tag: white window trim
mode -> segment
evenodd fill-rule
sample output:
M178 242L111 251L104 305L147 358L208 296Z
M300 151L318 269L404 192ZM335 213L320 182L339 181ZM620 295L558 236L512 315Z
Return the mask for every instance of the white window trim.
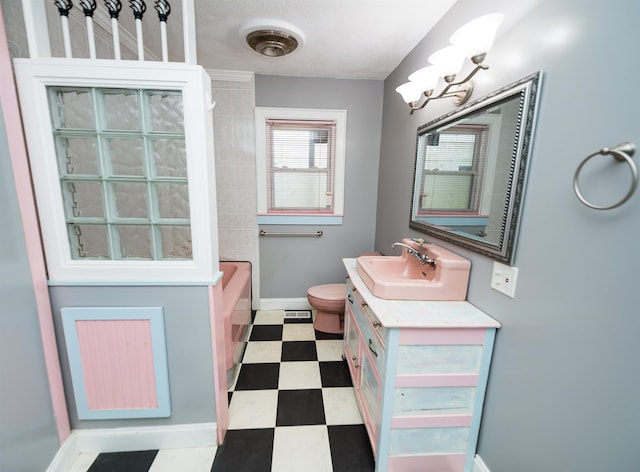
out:
M256 147L257 208L259 224L314 224L341 225L344 209L344 194L346 143L346 128L347 110L328 109L280 108L268 107L255 107ZM267 119L314 120L336 120L336 133L334 197L334 206L333 213L325 215L306 215L302 213L298 215L268 215L267 210L267 167L266 128L265 124Z
M34 187L38 208L49 279L51 284L96 283L146 283L215 284L219 277L218 264L217 212L215 194L215 168L213 156L213 131L212 114L208 106L211 102L211 80L201 67L177 63L93 60L49 58L45 59L18 59L14 61ZM178 90L183 94L185 141L186 146L193 259L189 261L72 260L70 251L57 166L46 86L107 87L140 88Z

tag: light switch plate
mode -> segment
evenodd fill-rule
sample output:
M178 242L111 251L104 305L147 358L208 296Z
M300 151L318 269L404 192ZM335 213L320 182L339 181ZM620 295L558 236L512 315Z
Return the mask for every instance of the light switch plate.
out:
M498 262L494 262L491 283L491 288L492 288L514 299L518 272L518 268L516 267L506 265Z

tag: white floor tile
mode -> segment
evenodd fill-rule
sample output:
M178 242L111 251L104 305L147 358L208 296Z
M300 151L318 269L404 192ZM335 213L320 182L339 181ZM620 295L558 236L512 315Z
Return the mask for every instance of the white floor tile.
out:
M213 446L211 447L188 448L178 449L163 449L159 451L149 471L150 472L174 472L180 470L192 472L210 472L211 470L217 447Z
M315 332L312 323L291 323L283 325L283 341L311 341L315 340Z
M344 349L344 344L343 340L316 340L316 346L318 358L319 361L338 361L342 360Z
M278 388L282 390L305 389L314 389L321 388L321 380L318 361L297 361L295 362L284 362L280 363L279 380Z
M276 325L283 324L284 316L284 310L268 310L262 311L262 310L257 312L255 317L254 324L259 325Z
M280 362L282 350L282 341L252 341L247 344L242 362L246 364L253 363L269 363Z
M324 425L280 427L275 429L272 463L272 472L289 472L293 471L316 472L333 472L327 429Z
M363 420L359 411L353 387L338 387L336 388L323 388L322 391L326 422L329 425L362 424Z
M69 472L86 472L98 456L98 453L81 453L78 457L71 468Z
M276 419L277 402L278 390L238 391L234 392L232 398L229 410L230 422L229 429L241 429L264 428L275 427Z

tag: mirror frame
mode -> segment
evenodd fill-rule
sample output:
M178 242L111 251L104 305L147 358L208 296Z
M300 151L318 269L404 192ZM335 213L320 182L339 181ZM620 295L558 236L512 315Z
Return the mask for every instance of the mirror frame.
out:
M514 260L523 200L535 126L542 72L538 71L468 104L419 127L417 131L412 198L409 227L423 233L480 253L507 264L512 264ZM490 108L498 102L513 96L520 96L519 111L519 120L514 141L508 187L501 224L500 238L497 243L483 241L472 235L415 219L414 216L417 212L415 208L419 174L418 168L420 137Z

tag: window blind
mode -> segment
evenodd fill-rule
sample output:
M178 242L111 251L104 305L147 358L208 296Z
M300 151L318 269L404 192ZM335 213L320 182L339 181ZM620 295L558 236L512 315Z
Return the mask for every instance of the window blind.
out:
M459 125L440 132L434 133L428 137L427 144L424 148L425 155L423 161L420 207L422 213L445 212L463 212L478 213L483 189L483 177L487 156L488 134L488 125Z
M333 212L334 202L336 131L336 120L311 120L266 119L267 175L267 213L298 214L324 214Z

